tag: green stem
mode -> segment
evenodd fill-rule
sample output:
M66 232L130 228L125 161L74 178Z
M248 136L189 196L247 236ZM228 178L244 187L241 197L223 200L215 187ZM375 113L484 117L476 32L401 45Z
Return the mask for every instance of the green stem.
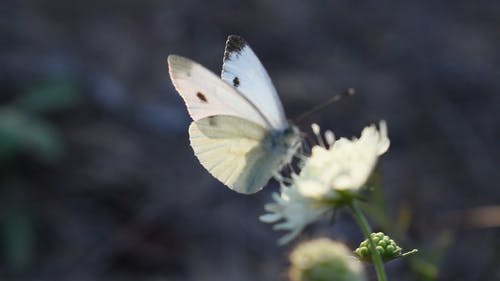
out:
M369 242L372 259L376 269L377 275L379 281L387 281L387 277L385 271L383 262L376 248L375 244L371 238L372 230L365 217L358 205L354 200L350 205L350 206L354 214L354 216L358 223L364 235Z

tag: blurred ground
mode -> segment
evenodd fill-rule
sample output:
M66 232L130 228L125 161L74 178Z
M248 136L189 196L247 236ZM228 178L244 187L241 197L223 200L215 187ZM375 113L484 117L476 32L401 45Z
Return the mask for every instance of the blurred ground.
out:
M392 229L406 248L419 247L422 259L411 262L397 261L388 264L390 280L500 280L500 232L498 225L487 227L472 209L500 204L499 174L500 140L500 1L419 1L415 2L309 1L152 1L89 1L25 0L0 3L0 123L10 133L0 141L2 250L0 273L2 280L286 280L286 255L292 246L276 247L277 233L257 219L276 184L253 196L242 196L230 191L208 175L196 160L188 144L187 127L190 120L167 75L166 58L171 52L192 58L219 73L226 35L234 33L244 36L265 65L291 118L350 86L355 88L358 95L339 102L299 124L305 132L312 121L333 130L337 136L355 136L368 124L384 118L388 122L391 147L381 162L383 197L389 213L378 213L379 230L390 217L400 222ZM353 248L362 237L347 214L341 214L333 228L325 224L313 227L303 237L326 235L344 240ZM499 218L498 210L484 213L488 222Z

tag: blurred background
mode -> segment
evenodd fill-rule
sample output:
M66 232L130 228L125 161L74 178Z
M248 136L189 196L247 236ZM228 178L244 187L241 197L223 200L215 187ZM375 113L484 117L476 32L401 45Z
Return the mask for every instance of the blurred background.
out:
M406 249L420 248L419 254L410 259L393 261L386 266L390 280L500 280L500 165L500 1L492 1L274 1L210 1L195 0L95 1L21 0L0 3L0 280L286 280L287 255L296 242L281 248L275 242L283 233L274 232L271 226L257 221L278 185L274 182L257 195L245 196L234 193L212 178L200 165L189 147L187 127L191 121L167 74L166 56L173 53L192 58L219 74L227 34L244 35L269 72L291 119L348 87L355 87L357 94L316 113L298 125L307 133L312 122L333 130L337 136L355 137L365 125L387 119L392 148L382 159L372 200L377 204L367 207L375 229L387 232ZM355 248L363 237L348 213L340 212L332 225L327 221L311 226L298 241L323 236L336 238Z

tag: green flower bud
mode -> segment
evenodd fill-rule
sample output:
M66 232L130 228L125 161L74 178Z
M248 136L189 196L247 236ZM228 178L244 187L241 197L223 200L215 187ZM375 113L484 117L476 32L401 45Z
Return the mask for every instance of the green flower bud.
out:
M374 242L376 251L378 252L384 262L400 257L402 249L396 244L394 240L390 239L390 237L381 232L376 233L372 233L370 236L372 241ZM363 261L370 261L372 260L369 242L366 238L354 252L359 259Z
M363 269L362 264L352 256L349 250L344 244L330 240L325 238L321 238L300 244L294 249L290 255L290 259L291 265L289 271L291 281L366 281Z

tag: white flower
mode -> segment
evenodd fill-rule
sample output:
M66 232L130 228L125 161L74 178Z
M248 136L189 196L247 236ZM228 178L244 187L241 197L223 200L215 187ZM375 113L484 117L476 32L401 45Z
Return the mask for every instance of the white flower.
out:
M260 220L267 223L278 223L272 228L275 230L289 230L290 232L279 239L278 243L282 245L287 243L299 235L306 225L318 219L321 215L330 210L330 206L319 204L312 199L306 197L299 193L295 185L289 186L282 185L281 190L281 194L274 193L273 196L275 203L266 204L265 209L270 213L261 216Z
M378 157L388 150L390 142L387 136L387 129L385 121L380 121L379 130L374 125L364 128L359 139L351 139L341 138L335 141L332 133L328 131L328 136L324 136L330 147L318 146L313 147L311 156L305 162L299 175L292 175L292 184L288 186L282 185L280 194L272 194L275 201L264 208L270 213L259 217L263 221L269 223L281 222L275 225L274 229L291 231L279 240L280 244L287 243L298 235L306 225L315 221L322 215L335 207L347 202L350 202L365 184L372 172L377 162ZM319 127L315 125L313 129L322 144L319 134Z
M307 197L324 200L338 199L340 195L339 192L357 193L359 189L363 187L371 174L377 162L378 157L388 150L390 142L387 136L387 129L385 121L380 121L380 132L374 125L364 128L359 139L350 140L345 138L341 138L330 144L329 148L318 146L313 147L311 156L306 162L299 176L295 181L300 193Z

